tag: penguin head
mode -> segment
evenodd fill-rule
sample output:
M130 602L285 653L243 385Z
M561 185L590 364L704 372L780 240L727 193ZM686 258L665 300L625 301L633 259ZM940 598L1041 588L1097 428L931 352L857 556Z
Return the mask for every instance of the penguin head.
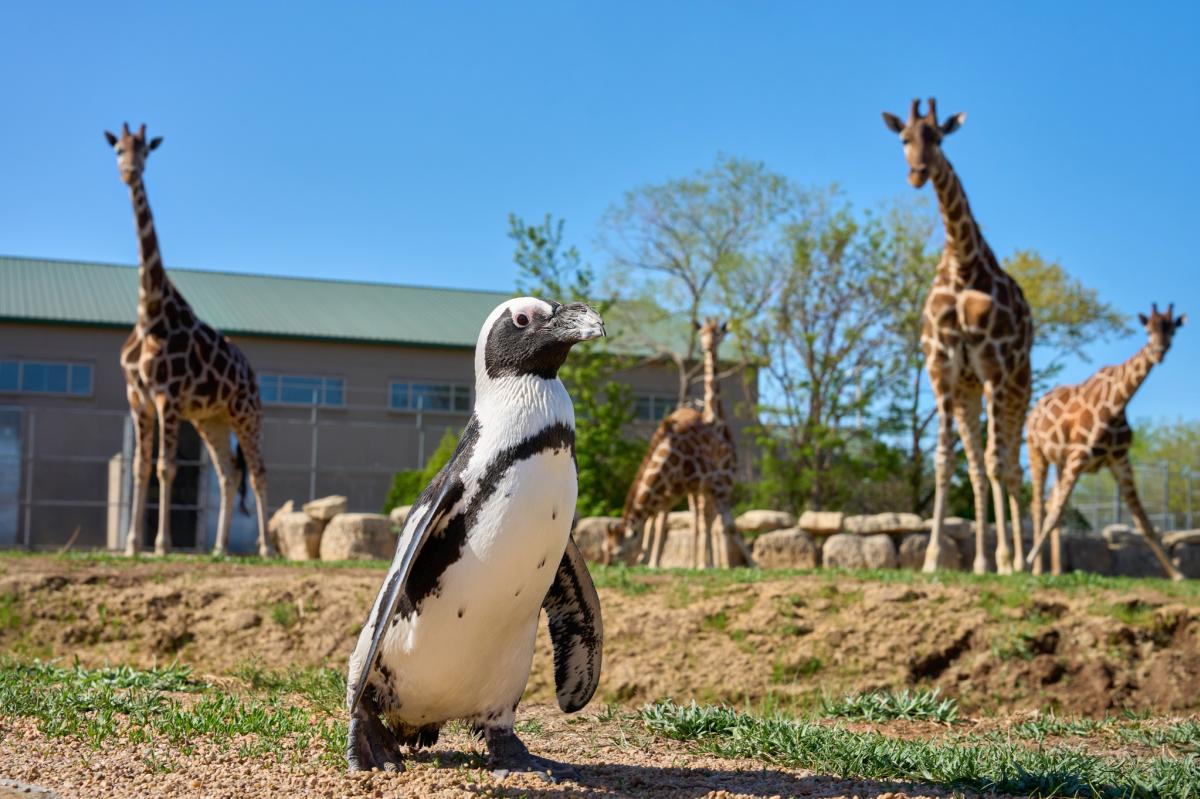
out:
M529 297L522 297L505 301L491 313L482 327L476 347L476 367L477 379L485 374L489 378L530 375L553 380L574 344L605 335L604 323L598 313L583 303L566 304Z

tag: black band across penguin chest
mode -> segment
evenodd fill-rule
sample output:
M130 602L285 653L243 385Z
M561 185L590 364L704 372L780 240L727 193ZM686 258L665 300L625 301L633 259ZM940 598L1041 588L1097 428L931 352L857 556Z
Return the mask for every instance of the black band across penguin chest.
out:
M494 496L506 474L516 465L550 451L567 449L573 461L575 456L575 435L572 426L556 421L516 444L499 451L488 463L483 472L471 485L463 485L461 473L446 477L454 482L449 488L448 506L458 505L467 495L466 506L449 518L441 529L431 535L415 562L398 607L398 617L409 618L420 611L425 599L441 594L444 574L462 557L467 540L478 521L482 509ZM461 455L458 459L465 466L469 461L479 439L480 429L478 420L473 416L460 441ZM414 507L414 511L425 499L424 494ZM563 508L562 512L570 515L575 510ZM426 493L436 489L432 484Z

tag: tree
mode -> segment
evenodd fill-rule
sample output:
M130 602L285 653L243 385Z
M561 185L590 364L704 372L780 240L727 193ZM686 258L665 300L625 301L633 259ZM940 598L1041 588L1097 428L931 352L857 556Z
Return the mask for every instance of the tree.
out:
M872 409L890 370L885 354L889 331L881 321L880 300L884 293L877 240L867 235L862 223L835 189L807 192L793 190L779 244L776 275L753 270L740 273L726 299L730 308L743 310L735 333L743 361L758 364L761 395L758 442L763 449L762 480L784 506L796 511L806 506L820 508L844 502L855 490L854 477L862 477L874 443ZM745 313L747 303L759 303L765 297L760 313Z
M386 515L395 507L413 504L427 485L433 480L453 455L458 442L458 437L451 429L447 429L435 450L428 459L424 468L400 471L394 475L392 485L386 498L382 513Z
M631 389L611 379L626 361L611 351L609 338L591 343L574 351L558 373L572 396L577 418L576 449L579 489L577 509L581 516L618 515L641 460L643 444L628 438L626 431L633 418ZM564 220L554 220L548 213L540 224L532 225L512 214L509 218L509 236L514 242L514 260L519 269L518 290L526 294L559 300L587 302L604 315L612 306L612 301L595 296L593 269L582 262L576 248L563 243Z
M611 207L601 219L601 243L612 258L609 275L621 284L621 296L641 295L637 306L642 315L638 329L651 332L631 335L634 344L675 364L678 376L678 404L685 404L692 386L703 378L695 325L709 312L717 308L720 283L736 271L756 271L760 278L770 276L770 229L786 205L789 183L782 176L769 172L763 164L720 155L713 166L686 177L628 191L621 202Z
M1057 261L1047 261L1035 250L1018 250L1003 260L1003 268L1013 276L1021 287L1034 316L1035 348L1048 361L1036 369L1034 374L1035 396L1050 387L1052 379L1063 369L1063 360L1068 357L1089 361L1086 351L1087 344L1128 333L1127 317L1099 298L1098 292L1070 275Z
M884 429L902 439L907 456L901 466L906 484L908 510L921 513L932 497L932 489L928 467L929 437L936 412L926 374L924 356L920 341L924 304L940 255L931 242L937 221L923 196L913 200L897 201L867 219L868 233L880 258L882 307L887 310L882 321L890 337L890 358L894 375L887 392Z
M1175 515L1176 524L1189 524L1185 517L1192 515L1191 524L1195 524L1196 514L1200 514L1200 495L1192 489L1200 487L1200 420L1186 421L1179 419L1174 421L1160 421L1156 422L1141 420L1135 425L1135 434L1130 459L1137 465L1166 464L1169 489L1168 510Z

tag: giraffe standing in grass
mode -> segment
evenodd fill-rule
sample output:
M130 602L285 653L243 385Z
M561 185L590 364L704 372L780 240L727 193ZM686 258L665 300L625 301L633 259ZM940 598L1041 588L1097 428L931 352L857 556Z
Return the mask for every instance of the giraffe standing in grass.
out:
M740 547L747 562L752 563L749 551L736 533L732 513L732 499L736 467L736 452L732 435L723 413L716 372L718 346L728 327L709 317L699 327L705 374L705 409L680 408L668 415L657 428L627 497L622 519L626 536L641 536L643 561L654 567L660 566L667 533L666 513L683 495L688 497L693 517L693 566L700 566L702 551L704 567L725 567L729 565L728 542L730 537ZM651 524L648 536L645 529L649 520Z
M240 471L243 508L247 474L255 495L259 527L258 553L269 556L266 523L266 475L261 452L261 405L255 376L246 357L232 342L199 319L165 272L142 177L147 157L162 141L161 137L146 141L145 124L134 134L125 123L121 136L105 131L107 142L114 148L122 181L129 186L138 238L140 261L137 323L119 354L136 434L132 512L125 548L127 556L136 554L142 544L156 420L159 433L157 472L159 481L159 517L154 553L165 554L170 546L170 508L180 421L191 421L207 447L219 479L221 500L214 554L227 554L233 495ZM236 458L230 444L231 433L238 439Z
M942 151L942 139L962 126L966 114L955 114L939 124L934 99L929 99L927 115L920 115L919 100L913 100L907 123L884 111L885 125L900 136L909 166L909 184L918 189L932 178L945 230L945 247L924 308L921 339L939 416L933 527L925 557L924 572L934 571L941 565L942 531L953 464L953 427L956 422L968 460L976 510L975 574L988 570L983 541L988 509L986 473L994 499L997 535L996 568L1003 575L1022 568L1023 558L1018 498L1022 483L1020 460L1021 433L1031 394L1030 353L1033 341L1032 313L1017 282L1000 267L970 210L963 187ZM1010 554L1006 536L1004 493L1007 489L1015 556ZM980 419L983 398L987 400L988 422L986 455L983 448Z
M1029 560L1034 565L1047 534L1051 541L1051 570L1054 575L1062 572L1061 544L1058 525L1079 475L1093 473L1106 466L1110 469L1145 541L1172 581L1183 579L1168 557L1138 497L1129 455L1133 434L1126 417L1125 407L1156 364L1161 363L1171 344L1175 331L1182 327L1187 316L1174 317L1172 305L1163 315L1154 305L1150 317L1139 313L1139 320L1148 332L1149 342L1123 364L1103 368L1081 384L1055 388L1040 399L1029 416L1027 438L1033 494L1032 509L1035 537ZM1048 466L1054 465L1057 475L1047 512L1043 521L1043 496Z

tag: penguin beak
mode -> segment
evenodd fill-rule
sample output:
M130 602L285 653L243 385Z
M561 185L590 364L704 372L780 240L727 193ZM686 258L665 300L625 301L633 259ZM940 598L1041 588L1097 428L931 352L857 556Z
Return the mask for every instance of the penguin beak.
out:
M603 320L597 312L583 303L572 303L559 307L547 326L547 331L560 341L572 344L606 336Z

